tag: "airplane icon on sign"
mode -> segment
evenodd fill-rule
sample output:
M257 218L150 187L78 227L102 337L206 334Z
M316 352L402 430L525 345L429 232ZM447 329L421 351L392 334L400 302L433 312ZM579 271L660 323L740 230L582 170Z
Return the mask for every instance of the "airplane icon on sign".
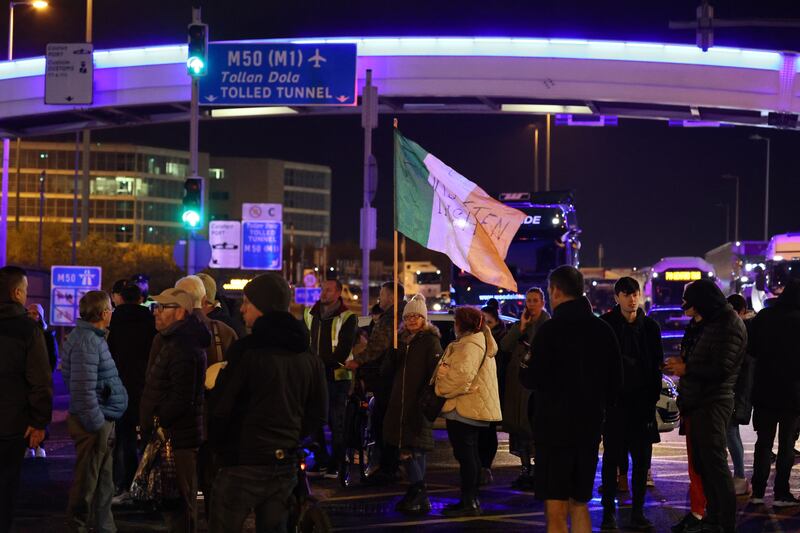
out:
M324 57L320 55L318 47L316 50L315 48L315 55L310 58L308 62L314 63L314 68L320 68L320 62L325 62L327 61Z

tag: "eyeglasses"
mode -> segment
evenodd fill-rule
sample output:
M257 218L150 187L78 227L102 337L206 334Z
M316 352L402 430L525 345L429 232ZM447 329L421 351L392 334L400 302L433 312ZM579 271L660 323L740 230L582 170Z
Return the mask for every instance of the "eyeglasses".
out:
M421 315L417 314L407 314L409 315L405 315L404 320L408 321L409 320L423 320L425 317Z
M161 312L166 309L176 309L181 307L181 305L177 304L156 304L152 306L153 312Z

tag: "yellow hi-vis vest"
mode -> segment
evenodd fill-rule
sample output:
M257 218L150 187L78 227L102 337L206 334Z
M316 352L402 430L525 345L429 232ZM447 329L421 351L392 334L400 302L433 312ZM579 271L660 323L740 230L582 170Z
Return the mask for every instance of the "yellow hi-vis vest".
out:
M354 313L348 310L333 318L332 324L331 338L332 342L332 351L335 351L338 344L338 338L342 326ZM343 367L339 367L334 370L334 381L353 380L353 372ZM312 333L313 316L311 313L311 308L306 308L304 312L304 321L310 333ZM351 361L354 357L351 351L347 359Z

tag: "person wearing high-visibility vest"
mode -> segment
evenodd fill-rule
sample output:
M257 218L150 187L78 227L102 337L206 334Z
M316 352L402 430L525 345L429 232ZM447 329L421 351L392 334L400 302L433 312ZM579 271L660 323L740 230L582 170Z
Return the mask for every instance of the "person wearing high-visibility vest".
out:
M326 444L324 429L320 428L315 439L320 445L317 461L311 471L319 470L327 478L336 479L345 457L344 434L345 408L353 376L352 371L345 368L346 361L352 358L352 349L357 337L358 317L346 307L342 299L342 284L337 280L325 280L322 284L320 299L313 307L304 311L304 321L310 333L310 351L321 358L325 366L329 398L328 423L331 433L331 450L329 454Z

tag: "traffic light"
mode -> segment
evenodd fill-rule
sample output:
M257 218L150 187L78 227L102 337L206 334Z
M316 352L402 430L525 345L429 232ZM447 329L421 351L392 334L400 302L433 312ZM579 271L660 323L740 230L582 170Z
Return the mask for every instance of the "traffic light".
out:
M202 178L187 178L184 185L185 191L182 203L183 206L181 219L184 227L189 230L195 230L201 227L203 223L202 208Z
M207 74L208 25L199 23L193 23L188 26L188 47L187 66L188 74L193 77L201 77Z

